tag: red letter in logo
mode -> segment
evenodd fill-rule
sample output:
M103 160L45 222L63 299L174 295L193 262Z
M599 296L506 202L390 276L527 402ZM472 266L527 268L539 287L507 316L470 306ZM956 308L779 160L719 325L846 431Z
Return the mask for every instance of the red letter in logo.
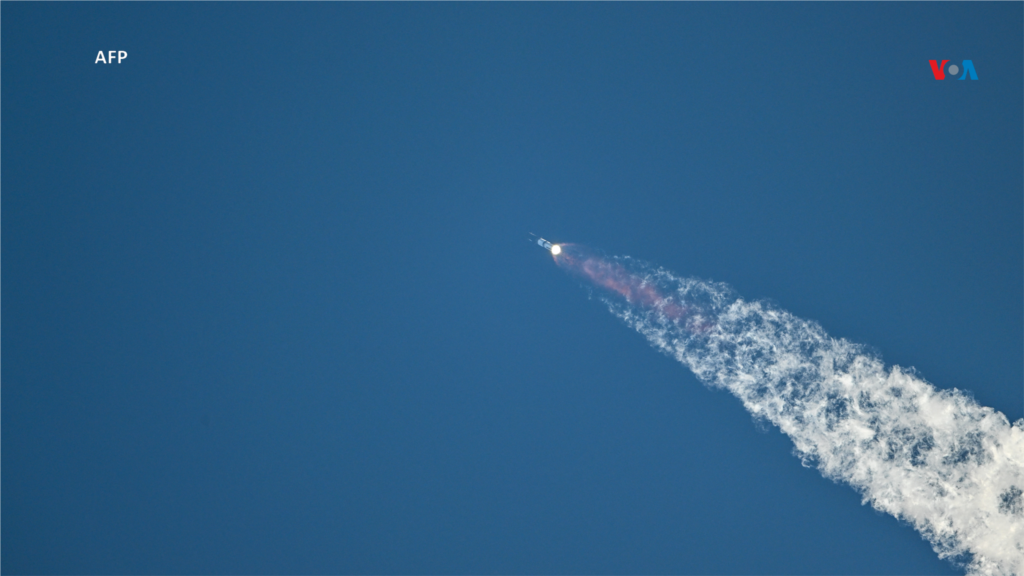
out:
M950 60L943 60L940 66L936 60L929 60L934 76L936 80L943 80L945 77L945 65Z

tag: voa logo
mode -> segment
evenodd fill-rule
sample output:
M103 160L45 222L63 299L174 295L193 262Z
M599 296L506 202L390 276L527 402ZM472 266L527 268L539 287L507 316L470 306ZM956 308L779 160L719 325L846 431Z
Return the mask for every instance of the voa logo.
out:
M948 60L941 60L941 64L936 60L929 60L933 74L936 80L945 80L947 70L951 79L962 71L964 73L957 79L964 80L968 77L972 80L978 80L977 75L972 60L963 60L961 67L955 64L951 64L947 67Z

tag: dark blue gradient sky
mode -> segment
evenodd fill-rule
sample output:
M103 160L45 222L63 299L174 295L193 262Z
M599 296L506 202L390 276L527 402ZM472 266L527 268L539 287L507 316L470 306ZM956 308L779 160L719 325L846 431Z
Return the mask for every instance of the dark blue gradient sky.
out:
M527 231L653 261L676 272L728 282L747 298L769 298L840 337L870 344L889 362L912 367L940 388L961 387L1014 420L1024 416L1024 166L1023 3L728 3L696 4L2 3L2 564L3 573L120 574L478 573L953 574L913 529L861 505L857 493L799 465L786 436L756 426L734 397L704 387L682 366L653 350L524 240ZM979 81L935 81L928 59L974 60ZM127 50L121 65L93 64L98 50Z

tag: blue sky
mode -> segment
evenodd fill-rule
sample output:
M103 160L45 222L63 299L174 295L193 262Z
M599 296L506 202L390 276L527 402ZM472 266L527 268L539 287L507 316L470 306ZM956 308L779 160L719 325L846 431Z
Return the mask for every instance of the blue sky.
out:
M912 529L863 505L855 492L799 465L788 437L755 424L734 397L702 386L684 367L654 350L523 239L529 231L655 262L677 273L728 282L747 298L765 298L841 337L873 346L887 363L911 366L939 388L960 388L1014 420L1024 417L1023 5L1019 3L455 3L4 3L2 30L2 571L6 573L518 573L955 574ZM973 60L979 81L934 80L928 59ZM126 50L122 64L94 64L98 50Z

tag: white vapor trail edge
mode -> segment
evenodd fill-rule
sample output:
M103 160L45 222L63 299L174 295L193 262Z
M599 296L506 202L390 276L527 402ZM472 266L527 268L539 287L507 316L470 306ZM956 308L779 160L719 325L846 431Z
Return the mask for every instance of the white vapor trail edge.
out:
M894 366L889 369L863 346L829 336L817 323L799 318L766 302L741 300L727 285L677 277L665 270L620 257L617 261L667 296L661 304L647 308L605 298L612 312L647 338L651 344L688 366L706 386L726 388L757 418L771 421L792 439L804 466L816 466L826 478L850 484L863 495L863 501L914 526L940 556L962 565L972 574L1024 574L1024 418L1011 425L1003 413L980 405L959 390L939 390L910 371ZM683 322L660 312L669 299L680 301L695 312ZM711 326L700 331L686 326Z

